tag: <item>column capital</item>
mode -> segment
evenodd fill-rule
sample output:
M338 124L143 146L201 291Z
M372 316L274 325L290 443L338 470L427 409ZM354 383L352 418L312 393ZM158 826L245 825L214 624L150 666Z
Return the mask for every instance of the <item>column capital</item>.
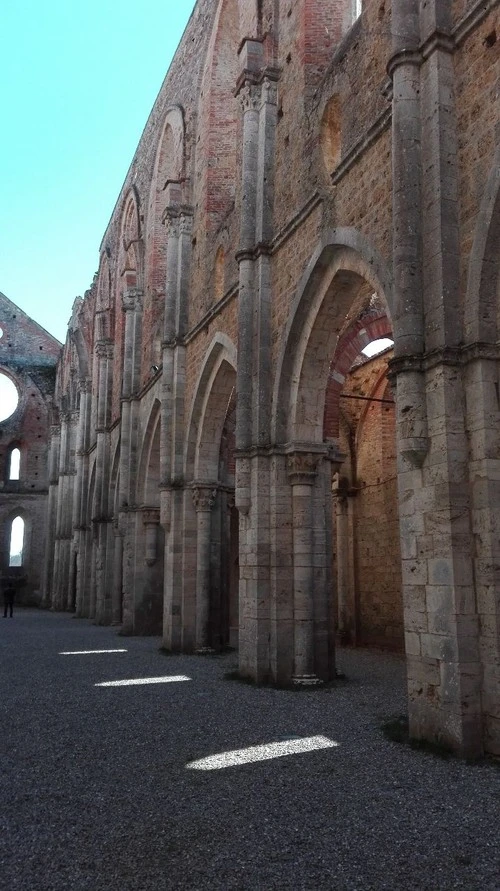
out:
M267 74L263 79L262 88L262 98L263 104L277 105L277 101L278 91L277 83L275 79L271 79Z
M107 359L112 359L114 346L113 341L107 339L97 341L95 345L95 352L98 358Z
M238 95L243 114L249 111L259 111L262 101L262 92L261 85L255 83L248 79L246 79L239 90Z
M180 235L191 235L193 226L193 214L192 210L186 207L181 209L178 222Z
M138 311L142 310L143 302L143 290L139 288L128 288L123 291L121 297L122 305L122 309L125 313L128 312Z
M151 525L159 525L160 521L160 508L155 508L145 507L141 509L142 517L143 524L146 526Z
M178 207L174 206L167 206L163 212L161 220L166 229L167 238L178 237L180 225L179 212Z
M217 492L216 487L208 485L195 484L193 487L192 494L194 506L197 512L210 512L214 506Z
M297 451L290 452L287 457L287 473L289 481L292 486L297 485L312 485L314 484L323 455L315 452Z
M86 394L91 393L92 387L92 383L91 379L87 378L80 378L78 384L79 390L81 394Z

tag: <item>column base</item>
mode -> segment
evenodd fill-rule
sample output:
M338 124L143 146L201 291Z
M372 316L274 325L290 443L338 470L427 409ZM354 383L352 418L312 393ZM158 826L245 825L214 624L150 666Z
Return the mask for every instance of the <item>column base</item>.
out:
M315 675L311 674L305 674L307 675L293 676L292 679L292 684L295 686L307 687L314 686L319 686L323 685L324 681L319 678Z

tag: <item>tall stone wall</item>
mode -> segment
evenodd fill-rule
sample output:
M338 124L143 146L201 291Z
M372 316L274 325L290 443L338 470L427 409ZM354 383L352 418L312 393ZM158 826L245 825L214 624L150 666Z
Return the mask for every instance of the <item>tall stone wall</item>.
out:
M62 423L52 433L52 569L47 570L46 601L76 608L77 614L120 625L123 633L162 633L167 649L202 652L238 639L241 673L260 681L313 685L334 677L336 628L355 640L400 647L404 631L412 734L443 741L465 754L499 750L497 471L498 284L500 272L499 104L499 9L496 0L363 1L361 17L354 21L351 0L198 0L146 126L101 244L99 272L84 300L75 305L55 390ZM395 342L390 365L355 363L364 343L385 333ZM341 400L359 386L369 405L355 420L359 439L352 442ZM376 382L364 373L381 367Z
M4 295L0 293L0 372L10 379L17 389L19 400L15 411L0 423L0 572L3 586L12 578L19 587L17 601L26 604L38 604L41 598L42 570L46 555L46 522L48 487L48 443L50 426L53 420L53 399L55 387L56 366L61 348L60 344ZM21 557L14 566L10 565L12 522L19 516L24 524L24 544ZM19 473L12 473L11 467L13 449L20 451Z

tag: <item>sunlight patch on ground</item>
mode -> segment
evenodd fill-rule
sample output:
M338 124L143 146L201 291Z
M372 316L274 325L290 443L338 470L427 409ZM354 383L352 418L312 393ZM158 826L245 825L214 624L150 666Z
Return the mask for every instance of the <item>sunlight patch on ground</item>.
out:
M254 746L243 749L230 751L191 762L186 765L188 769L205 770L215 770L247 763L268 760L280 757L330 748L338 747L339 743L321 735L299 739L291 739L286 741Z
M70 651L63 651L58 654L61 655L88 655L95 654L118 653L125 653L128 651L125 649L98 649L96 650Z
M121 686L142 685L168 683L175 682L190 681L191 678L181 675L176 676L169 676L145 678L130 679L104 682L95 684L96 687L114 687Z

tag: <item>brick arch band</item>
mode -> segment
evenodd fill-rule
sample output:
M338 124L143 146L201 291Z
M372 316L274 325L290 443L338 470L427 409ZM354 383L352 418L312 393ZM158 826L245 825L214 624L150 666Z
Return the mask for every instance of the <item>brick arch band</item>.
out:
M330 367L325 403L324 422L324 439L339 437L339 415L340 397L346 377L358 355L367 344L375 340L392 336L392 327L390 321L385 313L378 311L372 315L366 315L357 319L339 339L336 351Z

